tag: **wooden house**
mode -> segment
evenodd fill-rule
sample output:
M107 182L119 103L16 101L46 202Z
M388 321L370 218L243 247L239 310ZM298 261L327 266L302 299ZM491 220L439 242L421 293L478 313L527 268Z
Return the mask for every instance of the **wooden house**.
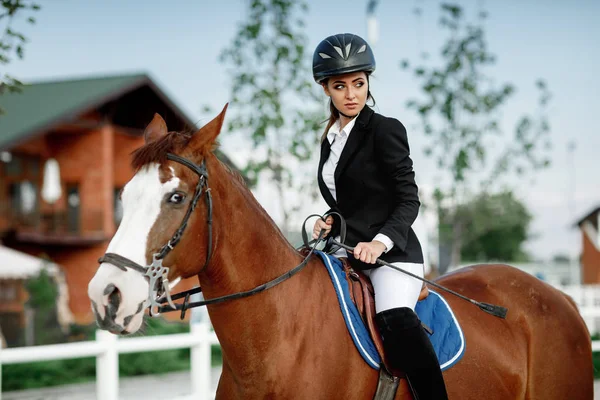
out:
M576 227L580 228L581 240L581 284L596 284L600 283L600 205L585 215L576 222Z
M75 323L86 324L93 320L87 293L87 286L98 266L97 260L103 254L120 221L121 215L118 193L133 174L130 164L130 153L143 144L143 130L156 112L164 118L170 130L198 129L197 125L145 73L32 83L25 86L21 93L11 93L0 95L0 106L4 112L0 117L0 239L4 246L35 256L51 260L62 269L68 288L68 303ZM9 312L18 313L23 311L22 281L5 279L0 275L0 293L16 293L15 300L22 304L13 306ZM192 288L198 282L190 280L179 283L176 289ZM218 153L219 158L235 168L224 154ZM48 180L56 180L52 190ZM18 315L13 321L24 321ZM10 267L18 270L19 264Z

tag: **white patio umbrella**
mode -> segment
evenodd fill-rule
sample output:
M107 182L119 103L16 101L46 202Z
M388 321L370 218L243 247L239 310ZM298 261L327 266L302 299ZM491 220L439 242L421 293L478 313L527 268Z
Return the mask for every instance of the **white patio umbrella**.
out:
M44 173L42 190L41 194L42 198L45 202L49 204L53 204L61 197L62 193L59 164L55 159L52 158L47 160L44 166Z
M40 258L0 245L0 279L27 279L37 276L41 270L45 267L53 271L57 268L56 264Z

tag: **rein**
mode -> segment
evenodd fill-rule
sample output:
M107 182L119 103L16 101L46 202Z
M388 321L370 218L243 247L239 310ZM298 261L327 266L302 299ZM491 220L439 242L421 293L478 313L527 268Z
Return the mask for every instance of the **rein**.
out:
M302 270L306 266L318 243L316 240L315 242L301 263L285 273L270 281L260 285L252 289L206 300L189 303L189 298L191 294L199 293L203 290L199 287L173 295L172 297L173 301L184 297L184 302L182 303L175 304L175 308L171 309L165 305L158 308L159 313L181 310L181 319L183 319L187 310L187 309L220 303L227 301L251 296L271 288L281 283L290 278ZM164 304L167 300L163 299L160 302Z
M180 226L169 241L157 252L153 254L153 262L148 266L143 266L127 258L115 253L107 253L98 260L99 263L107 262L124 271L129 268L139 272L149 279L149 287L148 304L150 315L154 317L166 312L181 310L180 318L184 319L186 311L191 308L220 303L231 300L252 296L275 286L290 278L302 270L307 264L317 245L321 241L324 231L319 236L301 263L292 269L272 280L247 291L239 292L211 299L195 302L189 302L190 295L199 293L203 290L199 287L171 295L168 277L169 268L162 265L162 260L179 242L187 226L190 217L196 207L202 193L206 193L208 236L207 257L204 265L200 271L206 268L212 256L212 198L210 193L211 189L208 185L208 172L206 168L205 161L199 166L188 160L168 152L167 159L177 162L189 168L200 177L192 200ZM176 304L172 301L184 298L183 303Z
M181 314L180 318L184 319L186 311L191 308L200 307L255 295L273 287L287 280L302 270L307 264L316 247L323 239L325 230L321 230L318 238L313 241L311 247L306 234L305 225L308 219L314 216L325 217L314 214L307 217L302 226L302 235L305 248L310 248L302 262L287 272L271 280L252 289L197 302L189 302L190 295L202 292L200 287L178 293L171 296L168 276L169 268L162 265L162 261L166 256L179 242L182 236L202 194L206 193L208 237L207 254L205 263L200 272L206 268L212 256L212 199L208 182L208 173L204 159L200 166L182 157L168 153L167 159L177 162L189 168L199 176L194 195L181 224L172 237L158 252L153 254L153 262L148 266L142 266L131 260L115 253L107 253L98 260L99 263L107 262L124 271L130 268L143 274L149 281L148 307L151 316L157 316L162 313L180 310ZM434 286L478 306L481 310L501 318L506 318L507 308L473 300L429 280L417 276L377 258L377 264L388 266ZM331 212L326 215L337 215L340 220L340 242L330 237L327 247L338 246L326 252L332 253L341 247L351 251L354 249L344 244L346 233L346 225L345 220L338 212ZM172 301L184 298L183 303L176 304Z

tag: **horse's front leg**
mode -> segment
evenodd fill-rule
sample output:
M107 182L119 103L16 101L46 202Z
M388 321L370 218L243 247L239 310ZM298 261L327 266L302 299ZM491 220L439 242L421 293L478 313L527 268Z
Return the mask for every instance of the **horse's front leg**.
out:
M241 398L238 390L236 390L235 383L233 376L226 368L224 364L223 370L219 379L216 392L215 400L229 400Z

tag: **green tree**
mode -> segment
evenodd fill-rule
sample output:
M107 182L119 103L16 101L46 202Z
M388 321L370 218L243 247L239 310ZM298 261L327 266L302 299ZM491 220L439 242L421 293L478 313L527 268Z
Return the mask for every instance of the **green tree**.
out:
M505 135L501 121L501 108L515 92L515 88L511 83L497 84L486 75L486 68L494 64L495 58L489 51L483 27L486 12L480 12L477 25L465 22L464 11L460 6L442 3L440 25L449 34L441 50L441 66L412 65L406 60L400 64L404 69L412 71L420 84L422 97L410 99L407 104L408 108L417 112L424 135L429 139L424 153L435 160L439 170L448 175L443 177L444 186L438 186L434 192L438 209L448 227L441 230L440 242L451 242L451 265L459 264L465 238L468 233L468 213L463 212L464 208L478 193L511 188L515 176L522 178L550 164L547 153L551 145L549 138L549 126L544 110L551 96L543 80L538 80L536 86L539 91L538 112L534 115L523 115L518 118L512 135Z
M55 281L45 268L40 271L39 275L27 281L25 285L26 289L29 294L27 305L34 313L33 321L35 344L38 345L59 343L63 341L65 336L58 324L57 308L56 304L58 295L58 289Z
M24 16L24 13L29 15L26 19L27 23L31 24L35 24L35 18L30 14L40 9L39 5L31 1L15 0L2 0L0 4L0 21L2 32L0 38L0 64L7 65L13 60L15 56L19 59L24 58L24 46L27 41L25 36L14 28L15 23L18 22L18 17ZM6 91L10 92L19 91L22 85L18 79L8 74L0 75L0 95ZM0 113L4 112L0 107Z
M472 261L487 261L518 262L527 261L528 257L522 247L528 238L529 227L532 217L523 203L516 198L512 192L507 191L495 194L482 193L465 205L460 207L461 218L465 223L465 231L461 251L462 259Z
M233 116L228 124L228 134L242 133L251 143L252 152L246 164L241 166L252 188L262 179L268 179L274 184L283 218L280 228L287 236L291 217L307 198L299 195L309 193L316 199L312 158L317 147L324 107L319 100L317 88L310 75L310 57L307 52L303 18L308 10L306 2L289 0L253 0L249 2L248 19L241 24L233 41L221 54L220 61L228 66L232 80L230 109Z

